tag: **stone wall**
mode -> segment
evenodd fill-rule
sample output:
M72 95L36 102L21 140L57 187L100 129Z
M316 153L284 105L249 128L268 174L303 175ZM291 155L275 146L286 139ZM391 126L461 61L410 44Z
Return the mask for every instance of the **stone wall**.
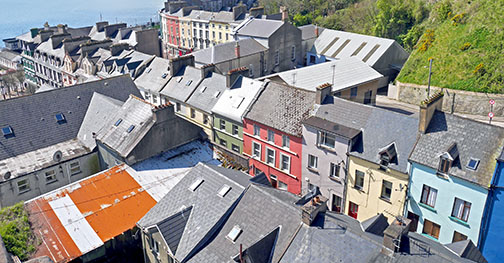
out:
M451 113L455 112L458 113L486 116L492 110L488 100L492 99L496 101L493 107L493 112L495 116L504 116L504 94L499 94L483 93L439 88L431 86L430 93L431 95L442 89L444 93L443 106L443 111ZM396 82L396 89L393 89L393 92L389 92L389 97L396 99L400 101L416 105L419 105L421 101L427 98L427 86L405 83Z

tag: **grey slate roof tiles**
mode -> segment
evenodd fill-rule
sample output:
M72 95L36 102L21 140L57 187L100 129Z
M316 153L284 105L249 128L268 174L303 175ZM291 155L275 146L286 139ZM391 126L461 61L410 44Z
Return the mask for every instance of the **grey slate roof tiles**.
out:
M425 134L421 135L416 145L409 158L412 161L434 169L438 168L440 155L447 151L452 144L456 142L459 156L449 170L449 174L479 185L483 187L488 187L491 181L496 162L504 146L504 129L499 127L479 122L438 111L436 111L433 116ZM466 167L471 157L481 161L475 171Z
M283 24L285 22L274 20L257 19L253 19L245 21L241 27L237 29L237 35L249 36L254 37L267 38L277 31Z
M301 122L309 116L309 112L312 108L315 102L315 92L309 91L275 83L276 82L270 82L262 92L246 116L246 118L260 123L294 136L301 136L302 129Z
M210 114L212 109L219 99L222 94L226 88L226 77L222 75L211 72L201 82L201 83L188 99L187 104L206 112Z
M176 254L177 248L190 216L193 207L191 206L186 208L172 216L169 217L162 221L157 224L157 228L163 237L169 248L173 254Z
M201 72L200 70L190 66L184 66L174 75L160 93L166 96L171 98L182 102L186 102L186 101L198 85L201 80Z
M155 57L149 64L143 72L143 73L138 76L134 81L138 88L145 90L148 90L152 92L159 92L166 84L170 79L169 60L161 58Z
M140 97L140 93L129 76L121 76L113 78L81 84L70 87L57 89L28 96L21 97L3 101L0 102L0 127L11 126L14 132L14 136L7 138L0 135L0 160L4 159L66 141L76 138L94 92L102 94L121 101L126 101L131 93ZM65 122L60 123L56 122L55 113L63 113L65 117Z
M257 41L251 38L247 38L236 41L229 42L221 44L197 51L193 53L196 62L203 64L217 64L236 59L236 55L234 51L237 43L240 48L240 57L244 57L266 51L267 49Z

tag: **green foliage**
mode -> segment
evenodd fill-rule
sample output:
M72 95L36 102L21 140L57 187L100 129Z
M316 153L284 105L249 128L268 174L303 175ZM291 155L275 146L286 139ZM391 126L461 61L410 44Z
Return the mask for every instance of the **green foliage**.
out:
M313 20L313 17L311 13L305 15L301 15L301 13L297 13L299 14L294 15L293 20L293 24L296 26L301 26L309 24L311 24Z
M432 15L434 19L438 19L439 21L443 21L447 19L452 13L452 6L450 1L448 0L437 2L434 8L433 13Z
M447 88L492 93L504 93L504 58L503 54L504 46L504 33L502 21L504 14L504 1L482 0L474 0L470 2L457 0L450 0L453 9L446 19L442 21L430 18L421 24L427 29L435 29L435 42L424 51L419 48L414 50L398 76L398 80L405 83L426 84L428 79L428 57L434 57L432 81L432 85ZM417 45L420 46L423 41L423 37ZM431 16L437 12L432 11Z
M19 257L23 261L28 259L30 254L35 251L35 237L31 230L27 212L24 210L23 201L13 206L4 208L0 212L0 234L2 237L6 247L9 252Z
M435 40L435 31L433 30L428 29L423 35L419 43L418 51L424 52L428 50L433 44L433 43Z

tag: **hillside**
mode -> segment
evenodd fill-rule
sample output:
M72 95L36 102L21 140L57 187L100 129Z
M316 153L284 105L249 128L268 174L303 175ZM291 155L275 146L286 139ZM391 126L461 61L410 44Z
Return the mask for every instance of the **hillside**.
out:
M420 39L407 62L398 77L399 81L408 83L427 84L429 58L433 58L433 74L431 84L435 86L446 88L492 93L504 93L504 0L476 0L474 1L446 1L435 6L428 19L420 25L426 30Z

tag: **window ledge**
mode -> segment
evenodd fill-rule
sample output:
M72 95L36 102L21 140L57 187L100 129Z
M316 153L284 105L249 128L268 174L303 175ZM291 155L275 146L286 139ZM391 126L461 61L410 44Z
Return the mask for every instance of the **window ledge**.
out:
M390 204L392 204L391 200L385 197L380 196L379 199Z
M466 222L458 218L451 216L449 216L450 220L451 220L460 224L466 227L470 228L470 225Z
M361 193L365 193L365 191L360 187L358 187L354 186L353 188L358 191L363 192Z
M30 191L32 189L26 189L22 191L19 191L18 195L20 195Z
M425 233L421 233L421 235L422 235L433 240L439 242L437 241L439 240L434 237Z
M307 171L308 170L314 173L319 174L319 173L318 169L311 167L307 167Z
M437 210L430 206L420 202L419 204L418 202L418 205L432 212L437 213Z
M74 176L82 173L82 171L78 171L80 172L71 173L71 176Z
M48 181L47 180L46 185L48 185L54 183L58 181L57 179L52 179L54 180Z
M326 150L335 154L337 153L336 149L322 144L317 144L317 147L321 149Z
M329 176L329 179L335 182L342 184L341 179L337 178L338 177L333 177Z

